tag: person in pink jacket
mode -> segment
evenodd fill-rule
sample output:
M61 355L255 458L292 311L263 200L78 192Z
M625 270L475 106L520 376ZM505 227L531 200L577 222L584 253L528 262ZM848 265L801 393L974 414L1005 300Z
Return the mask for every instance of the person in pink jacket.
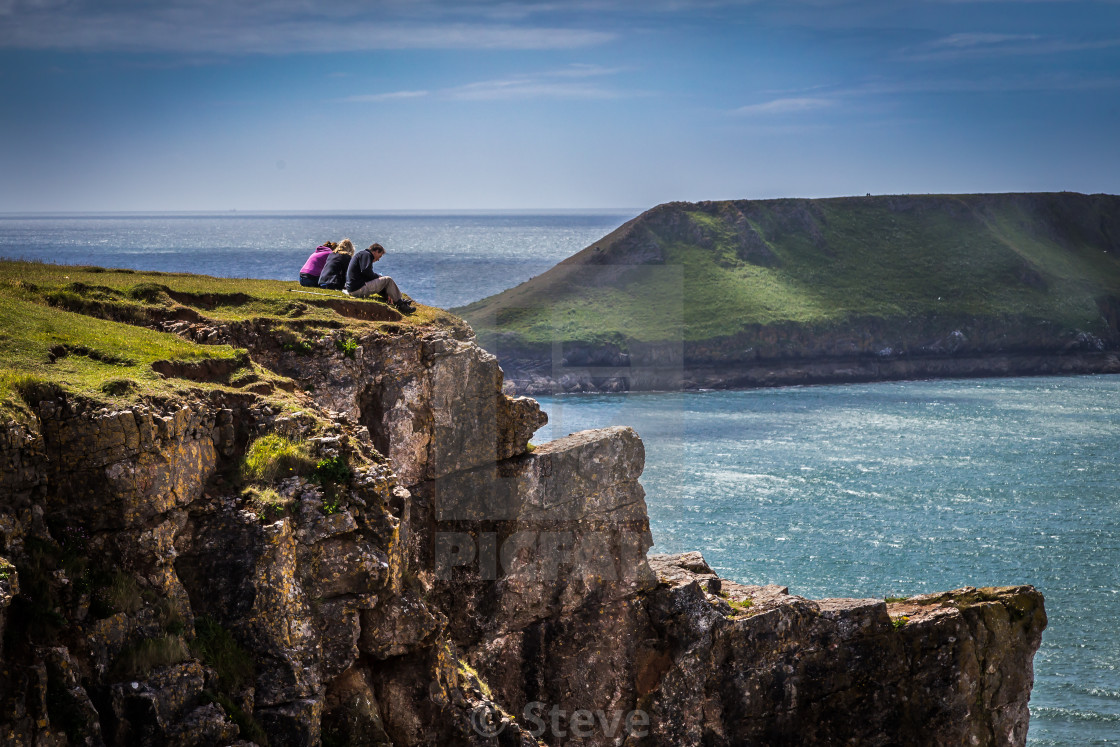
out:
M302 287L318 287L320 275L323 267L331 253L338 245L334 242L328 241L317 247L309 257L300 271L299 280Z

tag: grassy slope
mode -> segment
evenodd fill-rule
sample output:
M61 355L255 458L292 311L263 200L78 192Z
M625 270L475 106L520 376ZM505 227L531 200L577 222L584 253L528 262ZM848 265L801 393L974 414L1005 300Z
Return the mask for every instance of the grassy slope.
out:
M1114 247L1102 246L1100 225L1108 223L1113 241L1120 241L1120 198L1063 194L854 198L661 205L551 271L515 288L458 310L484 338L496 329L530 344L554 340L613 341L709 340L730 337L752 326L787 322L839 328L848 320L871 317L886 319L935 315L1045 318L1067 329L1091 329L1100 323L1099 296L1120 296L1120 260ZM660 248L660 260L621 273L607 285L594 285L602 270L595 255L612 252L612 243L641 231ZM760 262L741 251L743 231L753 230L769 250L771 261ZM618 264L628 260L617 253L609 259Z
M237 390L248 382L288 384L277 388L274 397L283 399L292 383L254 363L245 352L226 345L203 345L145 327L155 321L178 317L209 325L256 321L265 323L275 337L297 344L308 343L340 327L358 334L378 328L381 324L353 319L316 303L332 300L290 292L299 286L291 282L227 279L185 274L151 273L0 260L0 415L18 417L26 414L26 405L59 390L110 406L216 389ZM233 372L213 382L160 377L151 364L158 361L198 362L210 359L227 359ZM425 326L458 323L448 313L424 306L397 324ZM377 301L350 301L353 305Z

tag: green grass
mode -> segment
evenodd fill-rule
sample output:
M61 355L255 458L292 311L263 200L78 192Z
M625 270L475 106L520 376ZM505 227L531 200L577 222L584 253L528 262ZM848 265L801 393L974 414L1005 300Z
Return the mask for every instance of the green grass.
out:
M219 692L204 690L202 693L203 697L216 704L223 709L233 722L238 726L241 738L263 747L268 747L269 742L262 726L254 719L252 715L246 712L229 696Z
M255 440L248 447L243 460L242 477L249 482L268 483L290 476L308 474L314 467L314 463L305 444L274 433L270 433Z
M191 362L209 358L237 359L239 352L228 346L204 346L191 343L172 335L83 315L40 304L21 293L5 293L0 285L0 345L3 367L0 371L0 398L10 399L14 394L27 404L36 404L40 398L49 398L62 389L106 401L134 391L154 394L169 389L162 378L150 367L153 362L165 360Z
M788 329L792 325L826 332L867 317L884 320L979 317L1003 321L1015 318L1025 325L1047 322L1063 329L1100 330L1099 297L1120 297L1120 256L1108 246L1120 232L1120 199L1064 195L993 195L786 200L661 206L638 218L631 236L648 232L663 259L614 270L596 263L603 250L619 261L610 244L626 237L621 230L528 283L458 310L484 339L500 331L507 343L544 344L557 340L600 342L714 341L754 332L761 326ZM760 261L749 247L768 253L774 261ZM602 285L597 279L609 270L619 276Z
M335 485L348 482L351 476L351 470L345 457L341 455L318 460L312 473L312 479L322 485Z
M348 340L389 325L345 316L329 304L346 300L343 294L324 291L329 297L299 295L296 283L58 265L35 262L0 260L0 416L22 418L41 401L65 393L109 406L180 396L190 392L232 388L262 382L281 386L286 380L251 361L244 351L225 345L205 345L145 327L162 321L183 320L208 326L247 323L257 324L292 355L312 355L321 350L314 343L343 329ZM159 375L151 365L159 361L190 363L211 359L232 361L233 372L221 380L201 381ZM462 321L439 309L421 306L394 326L462 326Z
M255 684L256 676L255 662L251 654L239 644L230 632L214 619L207 616L201 616L195 620L195 637L190 644L190 651L217 674L217 689L204 691L204 696L221 707L239 727L241 737L260 745L267 745L268 741L260 724L240 707L233 697Z
M190 646L191 651L205 664L217 672L219 688L225 693L234 694L255 683L255 664L252 655L241 646L227 629L215 620L206 616L201 616L195 620L195 637Z
M111 676L120 679L135 677L141 678L158 668L182 662L192 658L185 641L178 635L170 634L163 636L142 639L124 648L118 656L112 668Z
M143 605L143 600L139 586L133 577L125 573L118 571L111 574L106 580L105 584L94 590L92 602L92 607L96 607L97 617L107 617L113 614L122 613L132 614L138 611Z
M248 500L250 506L261 521L270 522L286 514L294 502L292 498L284 498L275 490L271 488L254 488L246 489L245 496Z

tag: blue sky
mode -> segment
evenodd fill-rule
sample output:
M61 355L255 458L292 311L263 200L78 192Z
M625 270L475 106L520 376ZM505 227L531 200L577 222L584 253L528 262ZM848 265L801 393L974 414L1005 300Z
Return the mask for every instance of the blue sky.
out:
M527 209L552 208L641 208L667 201L855 194L1020 191L1120 192L1120 0L632 0L509 2L427 0L230 2L226 0L0 0L0 211Z

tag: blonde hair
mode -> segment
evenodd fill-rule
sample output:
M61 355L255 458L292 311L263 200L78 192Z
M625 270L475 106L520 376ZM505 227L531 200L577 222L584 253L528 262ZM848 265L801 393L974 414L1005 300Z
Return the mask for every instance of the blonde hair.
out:
M354 246L350 238L343 238L334 251L336 253L348 255L353 255L354 251Z

